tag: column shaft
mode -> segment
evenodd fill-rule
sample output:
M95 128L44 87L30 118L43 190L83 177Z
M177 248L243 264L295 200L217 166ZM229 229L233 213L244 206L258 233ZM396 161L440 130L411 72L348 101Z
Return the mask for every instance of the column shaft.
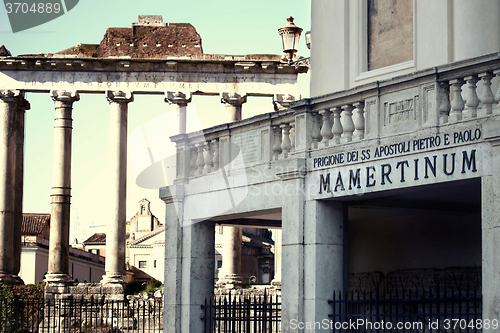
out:
M186 120L187 104L191 101L191 97L187 94L180 92L165 92L165 101L171 104L171 112L175 113L178 119L179 128L179 132L176 134L182 134L186 133Z
M127 159L127 131L128 103L132 101L133 97L122 92L113 92L109 91L106 93L110 106L109 152L108 150L110 173L110 208L112 213L112 217L106 235L106 244L107 252L105 267L106 274L103 278L103 283L122 283L126 282L125 260L126 248L126 193Z
M51 221L48 266L48 272L45 279L50 283L61 283L68 282L72 279L69 274L69 239L71 188L71 159L72 137L72 108L73 102L79 100L79 93L63 91L51 91L51 95L55 103L55 116L54 137L52 187Z
M273 232L274 236L273 236L275 252L274 250L274 280L270 283L278 289L281 289L282 267L282 229L274 229Z
M242 232L241 227L223 226L223 252L222 257L223 261L222 266L222 278L219 279L218 284L223 285L227 288L233 288L241 285L242 281L241 270L241 260L242 238Z
M16 148L16 153L15 182L14 189L15 193L14 202L14 243L13 266L13 275L16 276L20 273L21 248L22 225L23 215L23 187L24 165L24 137L25 115L25 111L30 109L30 105L27 100L22 100L17 107L15 122Z
M15 168L15 135L14 126L16 109L20 92L7 90L8 91L0 91L0 112L1 116L0 129L0 165L2 172L0 172L0 281L8 283L12 283L14 244L13 245L14 233L14 190Z

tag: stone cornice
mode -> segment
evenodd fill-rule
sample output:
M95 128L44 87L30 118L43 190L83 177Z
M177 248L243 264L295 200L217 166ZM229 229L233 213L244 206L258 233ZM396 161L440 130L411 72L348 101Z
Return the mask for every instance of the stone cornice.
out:
M264 56L252 58L248 56L205 55L200 58L178 57L170 57L159 59L133 59L125 57L117 58L87 58L65 57L26 56L10 57L0 57L0 70L40 70L63 71L113 71L168 72L190 72L213 73L262 73L295 74L307 72L307 67L282 66L282 63L271 56Z

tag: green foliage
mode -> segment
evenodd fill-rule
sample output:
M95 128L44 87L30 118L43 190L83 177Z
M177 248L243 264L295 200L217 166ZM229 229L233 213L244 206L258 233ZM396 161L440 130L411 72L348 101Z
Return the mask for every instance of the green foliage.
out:
M154 292L157 290L162 288L163 284L159 281L154 281L153 283L149 283L137 281L133 281L133 282L127 284L125 288L125 294L128 295L132 295L139 294L143 292Z
M0 286L1 291L0 292L0 333L8 333L13 332L16 322L21 322L21 315L18 311L16 316L16 298L10 286Z

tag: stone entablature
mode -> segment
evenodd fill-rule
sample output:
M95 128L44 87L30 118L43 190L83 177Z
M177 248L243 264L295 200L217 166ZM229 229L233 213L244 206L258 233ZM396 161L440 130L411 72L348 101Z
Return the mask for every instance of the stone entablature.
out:
M84 92L104 92L108 90L123 90L135 93L162 94L168 91L179 91L186 94L215 95L237 92L240 96L273 96L278 94L298 96L295 85L298 73L308 70L304 68L295 69L291 66L285 66L274 56L264 56L254 59L250 56L213 56L206 60L174 59L146 59L108 58L104 59L86 58L36 58L23 56L0 58L0 89L19 89L30 92L46 92L54 89Z

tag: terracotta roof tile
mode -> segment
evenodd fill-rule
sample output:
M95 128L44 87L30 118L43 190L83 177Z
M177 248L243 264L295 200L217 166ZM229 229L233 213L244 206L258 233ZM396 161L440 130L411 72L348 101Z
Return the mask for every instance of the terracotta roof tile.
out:
M45 226L50 224L50 214L43 214L26 213L23 214L22 227L22 235L37 235L43 232Z
M97 243L105 243L106 241L106 233L95 233L86 240L82 243L84 244Z

